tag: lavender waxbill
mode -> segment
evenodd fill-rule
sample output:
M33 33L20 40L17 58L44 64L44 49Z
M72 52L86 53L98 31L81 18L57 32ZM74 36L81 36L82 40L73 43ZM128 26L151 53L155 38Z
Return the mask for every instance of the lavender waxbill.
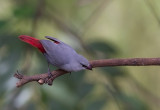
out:
M33 37L32 37L25 35L21 35L19 36L20 40L21 40L39 49L39 51L43 53L43 54L47 60L48 64L48 72L50 76L51 74L49 67L49 64L53 64L51 65L58 67L60 69L64 70L68 72L74 72L86 69L92 70L92 68L88 60L84 57L76 52L73 48L61 41L53 37L47 36L45 36L46 40L44 39L40 40Z

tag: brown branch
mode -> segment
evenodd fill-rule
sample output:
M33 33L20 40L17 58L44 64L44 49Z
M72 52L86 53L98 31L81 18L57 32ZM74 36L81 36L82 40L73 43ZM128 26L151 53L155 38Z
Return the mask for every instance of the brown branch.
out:
M90 61L90 65L91 64L93 68L98 67L116 66L147 66L158 65L156 66L160 65L160 58L130 58L126 59L108 59L96 60ZM48 74L47 73L32 75L34 76L26 76L18 73L18 72L14 74L14 78L15 77L19 79L19 83L18 81L16 85L18 87L20 87L29 82L36 81L40 84L48 83L46 84L51 85L52 85L53 80L58 77L62 75L69 73L67 72L59 69L51 72L53 76L49 78L48 77ZM48 79L47 81L46 83L45 80L47 77Z

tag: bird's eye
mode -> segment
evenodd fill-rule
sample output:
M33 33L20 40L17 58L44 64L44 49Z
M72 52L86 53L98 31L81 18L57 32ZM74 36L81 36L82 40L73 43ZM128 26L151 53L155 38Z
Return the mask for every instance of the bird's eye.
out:
M87 68L87 66L82 64L82 67Z

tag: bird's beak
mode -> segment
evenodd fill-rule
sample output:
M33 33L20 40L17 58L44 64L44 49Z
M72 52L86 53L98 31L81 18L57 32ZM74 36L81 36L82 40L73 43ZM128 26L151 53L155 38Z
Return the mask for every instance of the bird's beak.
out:
M86 69L91 70L92 70L92 66L90 65L86 67Z

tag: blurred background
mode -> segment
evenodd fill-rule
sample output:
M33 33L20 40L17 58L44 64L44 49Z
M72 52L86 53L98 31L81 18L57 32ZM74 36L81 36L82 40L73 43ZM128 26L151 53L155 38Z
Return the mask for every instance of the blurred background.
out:
M114 67L96 68L91 71L82 71L64 75L55 79L52 86L44 85L39 85L38 83L34 82L29 83L20 88L16 88L17 79L13 77L14 73L18 70L25 75L30 75L47 72L47 62L41 53L36 49L18 39L18 35L27 35L35 37L39 39L44 39L44 36L53 36L65 42L73 47L78 52L90 60L114 58L131 58L138 57L142 58L155 57L160 57L160 36L160 1L158 0L0 0L0 109L3 110L79 110L159 110L160 106L160 66L132 67Z

